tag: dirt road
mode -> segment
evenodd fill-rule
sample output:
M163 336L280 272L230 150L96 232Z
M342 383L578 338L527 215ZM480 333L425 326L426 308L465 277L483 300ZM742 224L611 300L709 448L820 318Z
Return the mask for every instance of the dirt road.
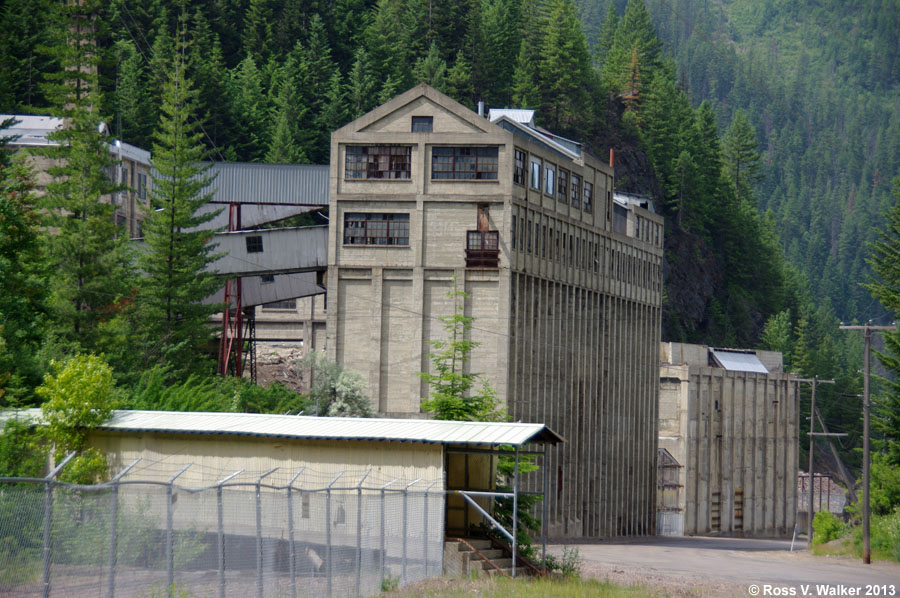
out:
M861 561L842 557L814 556L805 551L805 542L798 541L791 553L789 540L739 539L730 538L661 537L645 539L576 545L584 562L583 574L625 585L643 585L663 590L671 596L711 597L784 596L900 596L900 564L879 562L864 566ZM554 545L547 548L553 554L561 554L564 546Z

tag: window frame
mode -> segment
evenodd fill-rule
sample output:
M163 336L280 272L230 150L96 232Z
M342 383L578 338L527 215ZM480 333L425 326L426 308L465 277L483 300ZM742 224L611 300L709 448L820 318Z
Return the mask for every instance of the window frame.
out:
M411 163L412 145L392 144L382 145L346 145L344 149L344 179L348 181L407 181L411 179ZM386 156L387 168L383 168L381 157ZM352 173L360 173L365 176L352 176ZM386 174L390 176L374 176ZM350 158L357 155L356 159ZM356 167L351 168L351 164Z
M514 158L513 181L514 183L522 186L526 186L526 172L525 168L527 153L514 147Z
M569 172L561 168L557 169L557 200L562 203L566 203L568 194L569 178Z
M580 176L573 174L570 185L571 189L570 194L570 200L572 207L579 208L581 204L580 195L582 180Z
M593 184L585 181L584 186L584 211L589 213L593 213Z
M545 183L543 192L551 197L555 197L556 193L556 169L555 165L549 163L545 163Z
M245 237L245 247L247 253L263 253L264 251L263 239L262 235L253 235Z
M433 132L433 116L414 116L411 117L411 132L416 133L418 132L429 133Z
M442 145L431 147L431 180L440 182L461 180L468 181L497 181L499 176L499 146L446 146ZM441 159L449 158L450 169L444 168L436 170L435 166L448 164ZM436 176L436 173L445 173L451 176ZM471 152L468 156L465 152Z
M345 212L343 216L343 228L342 245L346 247L410 247L410 214L406 212ZM391 234L396 232L405 232L405 235ZM363 238L364 242L352 242ZM383 235L373 234L379 232L387 233ZM352 227L351 223L362 223ZM351 234L354 230L358 234ZM384 242L377 242L377 240L384 240Z
M540 192L542 191L542 181L543 163L541 159L532 156L529 162L529 187L534 190Z

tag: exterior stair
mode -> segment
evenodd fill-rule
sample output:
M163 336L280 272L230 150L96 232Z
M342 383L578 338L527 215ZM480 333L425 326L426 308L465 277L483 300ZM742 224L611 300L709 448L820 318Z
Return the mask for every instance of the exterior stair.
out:
M464 577L485 575L490 576L502 575L508 577L512 577L512 559L509 551L501 548L495 548L490 540L469 538L455 538L445 540L444 557L444 575ZM521 560L517 558L516 577L532 574L530 570Z

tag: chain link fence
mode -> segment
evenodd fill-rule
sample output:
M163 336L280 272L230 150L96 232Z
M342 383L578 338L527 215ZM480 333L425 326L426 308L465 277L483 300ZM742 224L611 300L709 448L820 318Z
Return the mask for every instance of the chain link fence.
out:
M191 488L178 485L178 473L167 482L129 479L121 475L110 483L80 487L51 479L0 479L0 596L120 597L293 597L372 596L386 586L401 585L442 574L444 492L440 482L393 480L379 486L365 483L367 473L354 485L341 484L341 474L317 488L297 487L298 473L285 484L266 483L269 472L250 480L236 473L209 487Z

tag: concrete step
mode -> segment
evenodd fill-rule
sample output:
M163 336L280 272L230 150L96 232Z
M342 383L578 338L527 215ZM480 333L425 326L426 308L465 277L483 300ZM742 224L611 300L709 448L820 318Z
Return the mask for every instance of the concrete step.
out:
M489 562L485 561L481 561L482 567L485 571L495 570L495 566L501 569L507 568L511 568L512 564L512 558L492 558Z
M472 546L480 551L491 549L492 547L491 541L486 539L467 539L468 543ZM464 544L460 543L460 544L463 549L468 549Z
M491 568L489 571L487 570L484 572L489 576L507 576L511 577L512 573L511 568L502 568L499 570ZM517 571L517 574L521 575L521 571Z
M492 560L504 557L505 553L502 549L495 549L479 549L480 554L484 557ZM472 557L477 559L478 555L477 554Z

